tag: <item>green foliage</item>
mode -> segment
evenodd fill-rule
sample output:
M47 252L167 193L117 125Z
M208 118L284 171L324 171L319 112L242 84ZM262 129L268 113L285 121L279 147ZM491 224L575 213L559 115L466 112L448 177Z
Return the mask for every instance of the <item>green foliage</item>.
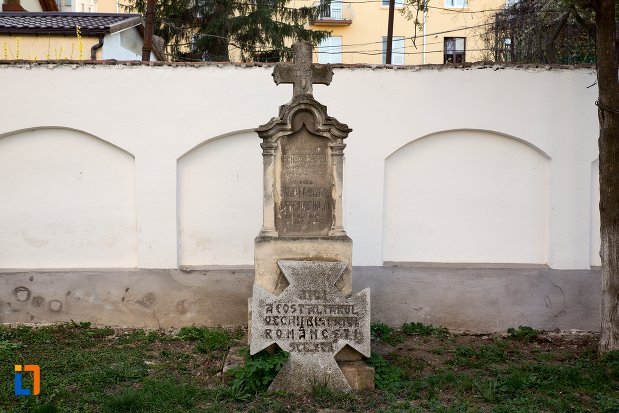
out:
M483 345L478 347L468 346L460 346L456 348L454 356L448 363L453 365L473 367L480 367L496 363L502 363L506 361L507 355L507 344L503 342L498 342L488 345Z
M393 328L383 323L375 323L370 326L371 337L373 340L380 341L384 342L388 344L393 345L400 343L404 340L404 338L401 333L397 331Z
M146 406L143 395L135 390L128 390L118 394L113 395L104 403L104 412L108 413L133 412L141 412L145 410Z
M376 353L372 353L370 358L367 361L370 366L374 367L375 371L375 384L378 389L385 390L394 390L402 386L403 380L403 370L400 368L392 365L380 355Z
M331 407L336 406L341 409L348 411L353 407L357 401L356 395L352 393L334 390L328 384L328 380L314 380L310 379L311 387L309 394L316 402L319 406L326 407Z
M426 325L422 323L418 322L410 322L412 323L407 323L402 326L401 330L404 334L408 335L429 336L444 337L448 335L449 333L447 329L440 327L434 327L431 325Z
M619 398L611 396L602 395L598 397L598 404L600 413L619 413Z
M619 380L619 350L615 350L607 353L601 357L601 361L604 366L609 370L609 376L614 380Z
M35 328L0 326L1 360L0 377L8 377L7 386L0 386L0 412L71 413L184 413L241 411L250 413L267 412L306 412L324 408L340 409L351 412L582 412L619 413L619 352L611 352L599 358L593 340L578 341L578 348L570 341L532 342L451 335L446 339L428 336L409 335L380 325L373 330L387 336L397 334L407 339L407 344L381 357L374 353L368 362L376 369L377 390L357 393L339 393L328 388L325 383L315 382L310 394L298 395L263 392L286 360L286 354L281 352L271 355L264 353L251 357L244 351L248 364L233 370L228 380L219 376L226 340L204 339L213 335L200 328L184 329L180 335L168 335L153 331L97 329L85 324L69 323ZM13 364L40 364L42 369L41 395L37 397L15 397L12 391ZM218 349L205 354L194 352L194 345L203 340ZM29 377L25 377L25 387L30 385Z
M212 351L226 351L231 347L234 341L240 339L243 331L239 330L232 332L222 328L198 327L193 326L189 327L184 327L179 330L178 336L181 340L188 341L196 341L196 350L201 353L208 353Z
M243 61L282 61L290 58L290 49L286 46L297 40L308 40L315 44L327 36L329 32L306 29L305 24L316 19L329 3L319 7L294 7L289 4L292 0L266 0L248 1L226 0L165 0L157 2L155 13L155 34L163 38L168 45L174 60L195 60L230 61L229 48L237 49ZM127 10L144 14L146 9L146 0L131 0Z
M245 365L231 369L229 373L233 378L231 385L232 390L240 394L251 395L266 391L278 372L283 366L287 362L289 353L279 350L272 354L263 351L251 356L248 349L244 349L242 352L245 356Z
M527 326L519 326L518 329L510 328L507 330L508 336L511 339L525 342L529 342L536 341L539 335L539 332L531 327Z
M183 412L195 405L199 394L199 390L193 386L189 386L176 383L169 380L146 380L142 387L125 390L117 394L110 395L104 401L102 410L106 413L137 412Z
M60 411L55 405L51 403L49 403L39 406L33 408L30 413L59 413Z

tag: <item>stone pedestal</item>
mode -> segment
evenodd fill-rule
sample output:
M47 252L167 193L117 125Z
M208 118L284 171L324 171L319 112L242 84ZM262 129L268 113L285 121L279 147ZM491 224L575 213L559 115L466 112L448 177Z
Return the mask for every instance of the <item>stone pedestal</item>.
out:
M283 238L258 236L255 241L255 283L272 294L279 295L289 284L278 266L277 261L282 259L291 260L334 261L346 262L346 267L342 275L334 285L346 296L352 294L352 240L346 236L319 238L307 238L301 237Z

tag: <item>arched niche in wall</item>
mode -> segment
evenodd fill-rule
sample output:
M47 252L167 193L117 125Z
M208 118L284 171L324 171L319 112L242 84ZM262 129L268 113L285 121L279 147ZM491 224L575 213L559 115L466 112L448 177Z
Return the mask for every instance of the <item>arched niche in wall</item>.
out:
M599 173L599 159L595 159L591 165L591 190L590 229L590 266L601 266L601 261L600 252L601 244L600 225L601 225L599 208L600 196Z
M548 205L548 178L549 158L536 148L517 139L492 132L473 130L452 130L433 134L414 141L402 147L388 157L385 162L383 258L386 262L490 263L522 263L543 264L547 262Z
M251 130L234 132L211 139L191 150L178 159L178 189L177 200L179 264L188 266L253 264L253 254L254 240L260 230L262 215L262 157L259 137Z
M63 128L38 128L14 132L0 136L0 219L0 268L58 268L135 267L137 263L135 189L135 161L131 154L101 139L81 131Z

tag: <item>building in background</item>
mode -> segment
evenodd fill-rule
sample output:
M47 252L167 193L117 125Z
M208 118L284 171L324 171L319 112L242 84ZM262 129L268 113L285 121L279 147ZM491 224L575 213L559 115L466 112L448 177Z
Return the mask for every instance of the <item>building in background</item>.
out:
M2 7L2 12L7 12L30 11L34 12L53 11L58 11L60 10L55 0L3 0Z
M141 60L143 43L144 26L142 17L138 14L86 13L64 12L12 12L8 13L0 13L0 44L2 48L0 59L9 60L15 59L32 60L105 60L109 59L122 60ZM163 40L155 36L153 40L153 49L150 60L165 60Z
M423 27L418 27L416 33L414 23L403 15L405 9L404 0L396 0L396 7L394 23L392 64L399 65L439 64L472 62L492 59L482 39L486 27L493 17L495 12L504 8L506 4L505 0L427 0L426 12L418 13L418 18ZM331 35L320 44L316 51L315 60L321 63L365 63L376 64L385 63L389 0L332 0L329 7L318 20L314 21L311 27L315 29L330 31ZM320 3L307 1L296 2L301 5L316 5Z
M59 11L63 12L116 13L125 13L129 11L127 7L129 0L3 0L3 4L2 11L29 11L34 12Z
M129 0L96 0L98 9L97 12L112 13L124 13L129 12L128 6L130 2Z
M97 0L55 0L59 11L66 12L87 12L91 13L93 12L97 12Z
M494 59L493 52L483 40L488 25L493 21L495 13L513 2L513 0L427 0L425 10L418 13L407 8L405 0L395 0L396 9L394 23L392 65L412 65L474 62ZM330 35L315 50L314 60L320 63L361 63L378 64L385 63L387 44L387 32L389 0L331 0L328 7L309 27L313 29L329 31ZM29 11L51 11L55 8L61 11L111 13L120 14L127 13L130 0L21 0L22 6ZM319 5L321 0L295 0L292 5L296 7ZM230 56L231 60L240 60L240 55L235 47L230 46ZM413 12L413 20L406 17L406 11ZM3 0L8 4L20 3L16 0ZM415 29L414 17L422 24Z

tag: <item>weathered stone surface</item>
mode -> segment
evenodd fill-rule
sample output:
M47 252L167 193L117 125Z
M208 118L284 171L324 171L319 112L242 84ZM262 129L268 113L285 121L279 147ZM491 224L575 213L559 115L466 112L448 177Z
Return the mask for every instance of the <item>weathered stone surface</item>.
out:
M335 360L355 362L370 355L369 325L370 321L369 289L348 298L352 291L352 242L343 228L342 188L344 140L352 130L327 114L327 109L312 97L312 83L330 84L332 77L331 66L312 65L312 45L306 41L293 44L294 64L277 64L273 74L276 84L290 83L294 84L292 101L280 107L279 116L255 130L263 141L263 226L255 242L255 266L256 274L249 318L251 354L276 344L290 353L290 358L270 386L270 390L306 391L317 385L328 385L331 389L346 390L352 389Z
M252 355L274 343L284 350L290 353L289 361L278 374L269 389L298 392L310 390L315 384L325 384L334 389L351 390L350 386L335 360L335 356L344 346L348 345L366 357L370 356L370 301L368 288L347 299L335 286L335 282L340 277L346 266L344 262L280 260L278 263L290 285L277 297L254 283L250 351Z
M336 287L346 296L352 294L352 240L348 237L305 238L307 237L290 238L268 237L257 237L255 243L255 283L273 294L278 295L288 286L288 282L281 271L277 263L279 259L326 261L341 261L347 264L346 268L340 278L336 283Z
M358 289L369 287L372 293L372 315L374 322L383 322L395 327L414 320L459 331L465 330L477 333L500 332L515 325L529 324L536 329L549 330L553 329L595 331L599 328L600 270L579 270L476 268L407 267L354 267L355 283ZM163 269L141 269L119 270L102 269L72 270L0 270L0 323L37 323L87 321L93 324L142 328L177 328L188 325L227 326L247 325L247 303L252 291L253 273L252 268L218 269L187 271ZM135 302L151 291L157 296L155 307L146 309ZM12 292L21 287L27 287L31 293L30 301L21 301ZM47 305L52 300L60 300L64 306L60 312L53 312ZM386 354L395 348L376 348L371 349Z
M273 75L276 83L294 83L293 99L287 104L280 107L279 115L266 124L255 129L262 140L264 185L263 190L263 224L260 237L346 237L342 221L342 185L344 140L352 130L328 115L326 107L315 100L312 95L312 83L330 84L332 73L330 66L313 65L311 61L311 43L301 42L294 45L294 64L278 64Z
M353 390L369 390L374 389L375 385L374 377L375 373L374 368L369 366L365 361L352 361L350 362L342 362L338 363L339 367Z
M333 223L333 183L330 150L328 146L329 140L313 133L304 124L297 131L280 139L281 151L281 168L279 168L279 196L275 202L275 228L280 236L328 236ZM312 118L310 114L303 113L296 116Z
M276 84L293 84L293 97L312 94L312 84L322 84L329 85L332 79L333 72L330 65L316 65L312 64L312 43L305 41L293 43L294 65L282 63L276 65L273 73L273 77Z

